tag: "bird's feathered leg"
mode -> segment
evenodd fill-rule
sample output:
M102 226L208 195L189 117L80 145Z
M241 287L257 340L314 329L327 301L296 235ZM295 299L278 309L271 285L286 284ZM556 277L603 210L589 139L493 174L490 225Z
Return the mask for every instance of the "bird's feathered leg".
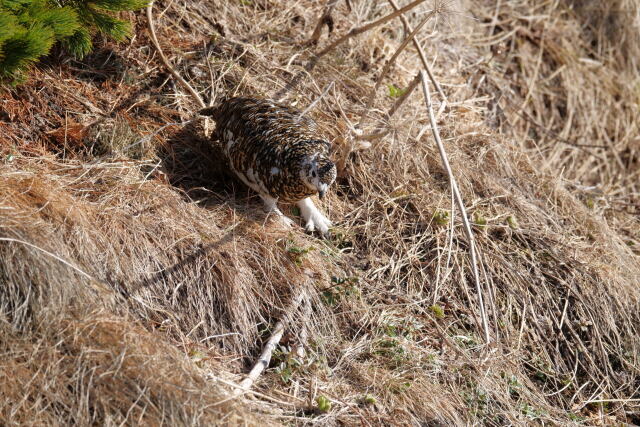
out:
M277 199L267 195L259 194L264 203L265 209L268 215L272 213L276 215L276 216L281 222L281 223L287 227L292 227L295 222L283 214L280 210L277 205Z
M326 235L332 224L316 207L310 197L301 200L296 203L300 210L302 216L305 221L306 225L305 227L307 231L311 232L317 229L322 235Z

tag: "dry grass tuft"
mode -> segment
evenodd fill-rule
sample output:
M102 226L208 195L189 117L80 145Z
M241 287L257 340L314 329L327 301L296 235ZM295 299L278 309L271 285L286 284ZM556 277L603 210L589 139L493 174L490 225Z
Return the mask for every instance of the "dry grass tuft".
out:
M640 171L638 128L640 72L636 62L640 41L640 8L634 1L618 0L609 2L579 1L553 2L535 9L526 1L501 2L499 7L487 5L479 14L489 34L474 42L486 50L485 56L477 64L488 84L478 86L479 92L490 93L496 101L492 108L492 119L498 127L513 135L523 148L534 152L546 159L544 166L574 183L600 191L611 209L638 212L638 179Z
M130 423L186 425L219 423L223 420L232 424L252 423L251 417L240 407L229 402L223 404L224 395L209 385L176 348L158 339L157 334L151 334L125 320L98 313L85 313L80 319L67 309L52 322L37 328L27 335L18 334L3 326L1 374L3 398L0 402L0 415L6 425L87 425L97 423L108 425Z
M347 39L320 58L314 56L351 30L393 13L388 2L339 2L331 9L332 32L322 31L315 47L307 43L325 9L322 2L253 1L155 4L157 36L171 62L209 104L229 93L274 96L304 109L331 86L311 114L334 145L341 175L324 205L337 226L330 242L283 229L263 213L258 198L229 176L198 120L183 126L161 126L191 120L197 105L163 70L144 32L145 18L135 15L138 37L127 46L104 45L93 57L40 71L27 85L0 98L6 114L0 117L0 313L3 351L0 414L5 424L133 423L202 424L227 423L411 425L621 423L639 423L640 309L637 202L637 68L621 59L615 43L633 44L636 21L615 11L636 6L625 0L603 9L601 21L585 11L596 2L499 2L436 2L440 10L417 36L449 101L437 123L473 226L493 345L485 347L469 259L469 242L461 227L420 94L415 90L390 118L388 113L423 65L416 50L410 45L385 67L407 35L399 18ZM268 367L249 393L236 398L231 392L254 361L277 320L285 319L287 330ZM407 23L415 29L436 6L428 1L407 14ZM296 295L303 295L299 310L286 312ZM358 141L357 123L370 145ZM292 350L304 343L305 357ZM100 67L110 57L118 66ZM617 19L619 31L605 23Z

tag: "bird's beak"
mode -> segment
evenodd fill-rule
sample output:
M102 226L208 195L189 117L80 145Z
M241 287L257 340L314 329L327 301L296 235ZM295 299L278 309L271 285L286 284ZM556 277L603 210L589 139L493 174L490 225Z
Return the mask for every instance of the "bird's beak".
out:
M319 195L319 199L323 199L325 195L328 188L328 185L326 184L321 184L318 190Z

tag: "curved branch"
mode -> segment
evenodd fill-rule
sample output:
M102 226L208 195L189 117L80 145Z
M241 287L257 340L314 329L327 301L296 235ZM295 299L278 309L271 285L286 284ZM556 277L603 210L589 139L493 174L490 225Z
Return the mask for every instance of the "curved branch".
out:
M153 0L151 0L146 9L147 18L152 42L160 57L162 63L173 77L176 80L180 83L180 85L192 95L194 99L201 109L206 107L206 105L197 91L173 68L164 54L157 38L154 25L152 12L153 4Z

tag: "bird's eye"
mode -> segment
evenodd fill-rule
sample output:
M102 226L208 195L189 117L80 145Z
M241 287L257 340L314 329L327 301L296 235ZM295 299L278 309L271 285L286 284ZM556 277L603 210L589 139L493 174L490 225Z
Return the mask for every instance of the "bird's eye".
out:
M316 177L316 172L314 171L312 171L312 177L316 178L314 177Z

